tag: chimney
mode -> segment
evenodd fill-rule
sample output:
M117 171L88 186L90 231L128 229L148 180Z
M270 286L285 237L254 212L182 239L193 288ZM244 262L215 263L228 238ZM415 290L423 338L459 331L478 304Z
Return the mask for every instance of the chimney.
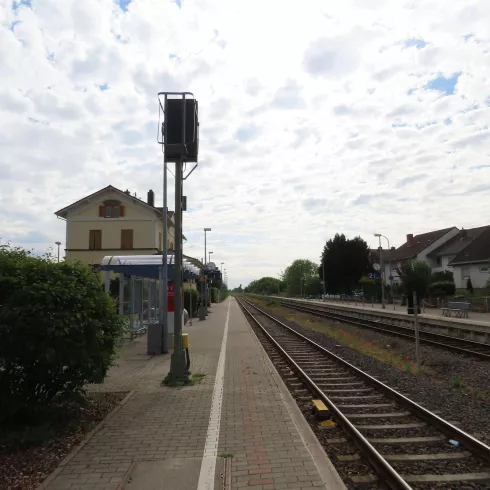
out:
M147 194L147 204L153 207L154 207L154 192L150 189Z
M460 240L464 240L467 236L467 232L463 227L460 231Z
M391 251L395 251L396 250L394 246L391 246Z
M414 238L413 234L407 234L407 244L408 246L412 246L414 243Z

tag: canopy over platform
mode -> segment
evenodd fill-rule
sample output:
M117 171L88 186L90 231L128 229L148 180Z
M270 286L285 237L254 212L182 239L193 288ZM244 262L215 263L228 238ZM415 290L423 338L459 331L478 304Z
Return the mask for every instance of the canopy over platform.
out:
M128 276L135 276L152 279L159 279L160 270L162 269L162 255L129 255L125 256L106 256L101 260L100 271L109 271L127 275ZM183 261L183 268L184 280L189 280L199 278L200 274L200 270L185 258ZM172 254L167 254L167 272L169 281L175 281L175 256Z

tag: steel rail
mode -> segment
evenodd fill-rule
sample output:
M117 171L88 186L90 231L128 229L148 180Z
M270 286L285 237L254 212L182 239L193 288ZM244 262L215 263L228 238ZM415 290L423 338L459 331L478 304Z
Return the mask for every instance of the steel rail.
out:
M405 327L381 323L377 320L361 319L344 314L330 312L323 310L320 305L318 308L308 305L302 305L292 302L279 301L280 304L286 307L313 314L326 318L330 318L366 328L412 340L414 339L414 335L402 333L401 330L413 332L413 329ZM432 345L445 348L445 349L481 358L482 359L490 360L490 353L476 351L455 345L448 344L442 341L436 341L423 337L430 336L448 341L456 342L490 350L490 344L483 343L435 333L433 332L427 332L422 330L420 333L420 341ZM378 325L373 325L365 322L380 324Z
M328 407L333 412L335 419L343 428L352 439L354 443L371 464L383 480L394 490L412 490L412 487L402 478L349 420L345 416L319 387L293 359L289 355L272 336L247 309L239 299L239 303L274 346L287 360L304 380L310 388ZM277 320L245 300L244 301L255 308L262 314L277 322Z
M246 300L242 300L279 325L324 353L335 360L340 364L347 368L371 385L375 387L425 421L437 428L451 438L456 440L479 457L490 463L490 447L426 409L390 387L346 361L317 343L272 316Z

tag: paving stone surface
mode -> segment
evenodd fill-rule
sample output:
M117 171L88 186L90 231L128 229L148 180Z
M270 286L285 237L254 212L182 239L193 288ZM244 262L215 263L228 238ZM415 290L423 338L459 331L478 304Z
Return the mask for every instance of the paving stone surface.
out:
M219 452L232 452L232 488L252 488L256 490L279 489L311 489L325 486L285 404L265 354L233 298L219 305L214 305L206 321L195 320L192 327L186 327L190 340L191 372L207 374L199 384L177 389L159 385L171 366L169 355L149 357L145 354L146 336L141 337L121 352L119 361L112 369L104 384L88 388L99 391L133 391L132 396L102 428L94 434L74 457L58 469L57 475L45 488L52 490L118 489L141 461L161 461L163 465L172 459L188 458L195 466L197 458L202 458L205 444L216 372L228 307L231 302L219 444ZM222 461L217 461L217 470L222 469Z
M226 360L226 369L219 448L220 452L232 453L232 488L275 489L289 489L302 490L325 487L310 454L306 448L281 394L276 378L272 374L266 355L241 312L236 302L231 305L231 318L228 337L228 354Z

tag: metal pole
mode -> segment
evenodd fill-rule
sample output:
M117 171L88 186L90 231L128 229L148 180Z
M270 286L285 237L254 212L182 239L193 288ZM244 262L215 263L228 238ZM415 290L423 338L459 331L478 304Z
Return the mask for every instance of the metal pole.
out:
M207 292L208 294L207 278L208 277L204 276L204 303L205 309L204 309L206 316L208 313L208 303ZM205 246L204 263L206 267L207 261L207 242L206 240L207 232L205 229Z
M119 284L119 315L122 316L124 315L124 281L125 277L123 273L120 273L119 276L120 281Z
M174 255L175 259L174 298L175 309L174 316L174 350L171 357L170 371L165 380L166 384L179 385L186 384L189 380L189 374L185 368L185 359L182 341L182 325L183 321L182 294L183 279L182 246L182 195L183 165L182 161L177 161L175 165L175 242Z
M325 272L325 260L323 260L323 283L324 297L324 301L326 301L326 289Z
M163 177L163 213L162 222L163 226L162 241L162 264L163 270L162 277L161 290L160 294L162 299L160 313L160 322L162 326L162 353L168 353L168 273L168 215L167 192L167 164L164 160Z
M192 279L190 279L189 282L189 296L190 304L189 319L189 323L191 327L192 325Z
M418 312L418 308L416 292L413 292L413 297L414 325L415 334L416 350L416 361L418 367L420 364L420 346L419 333Z
M381 237L379 237L379 241L380 247L379 246L380 258L380 265L382 274L381 275L382 295L382 309L385 309L385 292L384 288L385 274L383 260L382 254Z
M134 324L134 320L135 300L135 278L132 274L131 277L131 283L130 304L130 310L131 308L130 315L130 324L132 328Z

